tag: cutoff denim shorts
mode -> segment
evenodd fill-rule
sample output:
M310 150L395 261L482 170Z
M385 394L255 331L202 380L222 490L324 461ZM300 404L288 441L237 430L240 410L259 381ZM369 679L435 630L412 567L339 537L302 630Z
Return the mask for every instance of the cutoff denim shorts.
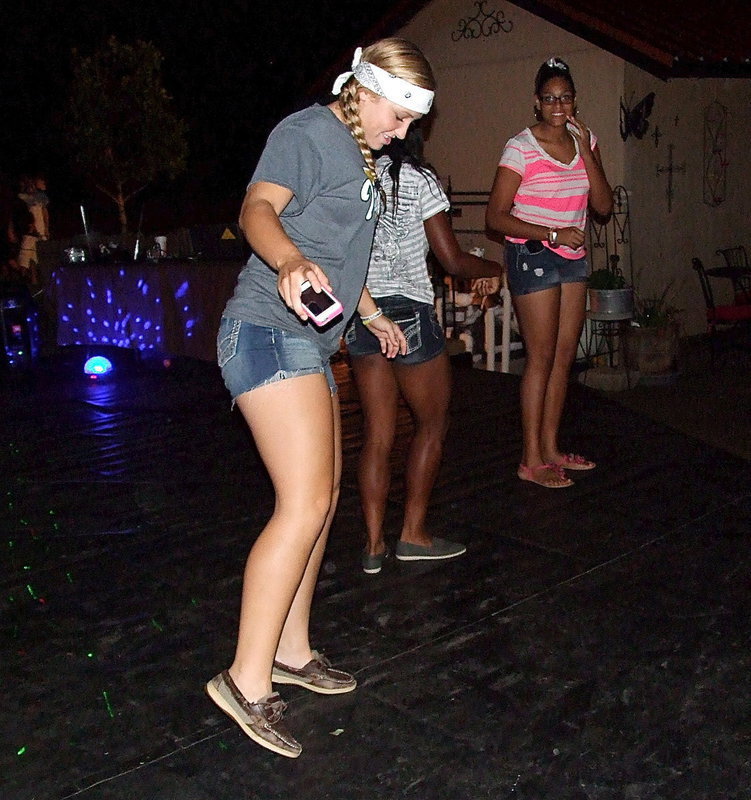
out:
M564 283L575 282L587 282L589 270L586 257L573 260L562 257L553 250L544 246L540 252L532 254L525 243L506 242L505 250L508 284L512 296L524 295L559 286Z
M395 363L410 365L420 364L433 359L445 350L445 337L433 305L416 301L400 295L374 298L376 303L388 317L400 327L407 341L407 354L398 355L393 359ZM381 354L380 343L376 336L369 332L356 314L345 335L345 343L351 357Z
M234 401L241 394L271 383L298 376L321 373L325 376L332 396L338 391L328 358L322 355L314 341L277 328L261 326L228 317L222 317L217 338L217 358L224 382Z

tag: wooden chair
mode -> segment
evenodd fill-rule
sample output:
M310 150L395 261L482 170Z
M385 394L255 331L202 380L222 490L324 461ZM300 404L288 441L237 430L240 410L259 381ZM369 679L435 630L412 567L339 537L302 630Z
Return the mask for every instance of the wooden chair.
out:
M721 249L716 250L716 254L721 255L725 262L727 268L736 272L732 277L733 286L735 298L735 302L741 304L746 304L751 302L751 267L745 247L742 245Z
M723 305L716 305L709 278L701 260L697 258L692 258L692 267L697 272L705 302L711 360L713 366L717 347L718 333L723 330L728 331L731 336L730 342L738 336L742 337L739 341L745 339L744 346L748 346L751 342L751 303L738 303Z
M743 267L747 268L751 266L749 263L747 254L744 246L742 245L716 250L716 254L721 255L724 259L728 267Z

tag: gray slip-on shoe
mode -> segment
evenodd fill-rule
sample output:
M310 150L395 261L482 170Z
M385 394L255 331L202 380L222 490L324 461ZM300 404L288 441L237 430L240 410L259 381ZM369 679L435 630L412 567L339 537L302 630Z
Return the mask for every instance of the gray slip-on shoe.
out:
M384 561L388 556L388 549L384 549L381 553L372 555L366 552L363 552L361 562L363 571L367 574L376 574L381 571Z
M466 552L466 546L462 544L435 537L430 546L418 545L406 542L398 541L396 547L396 558L401 561L432 560L440 560L453 558L461 555Z
M302 747L288 731L282 720L287 705L275 691L254 703L250 703L242 694L226 670L210 680L206 685L206 692L216 705L237 723L246 734L258 744L278 754L292 758L298 757L302 751Z

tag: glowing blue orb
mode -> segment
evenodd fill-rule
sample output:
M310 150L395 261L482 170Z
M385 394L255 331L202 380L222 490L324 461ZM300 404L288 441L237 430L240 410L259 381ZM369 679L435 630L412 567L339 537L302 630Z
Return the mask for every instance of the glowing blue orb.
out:
M104 356L95 356L88 358L84 365L84 374L94 376L100 376L105 375L112 371L113 367L112 362Z

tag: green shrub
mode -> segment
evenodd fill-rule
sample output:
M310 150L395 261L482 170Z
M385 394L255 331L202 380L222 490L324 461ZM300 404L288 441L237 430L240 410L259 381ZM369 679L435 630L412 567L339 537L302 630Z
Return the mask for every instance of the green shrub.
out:
M605 268L600 268L592 272L589 277L588 282L589 288L597 290L609 290L622 289L626 287L625 279L620 270L615 271Z

